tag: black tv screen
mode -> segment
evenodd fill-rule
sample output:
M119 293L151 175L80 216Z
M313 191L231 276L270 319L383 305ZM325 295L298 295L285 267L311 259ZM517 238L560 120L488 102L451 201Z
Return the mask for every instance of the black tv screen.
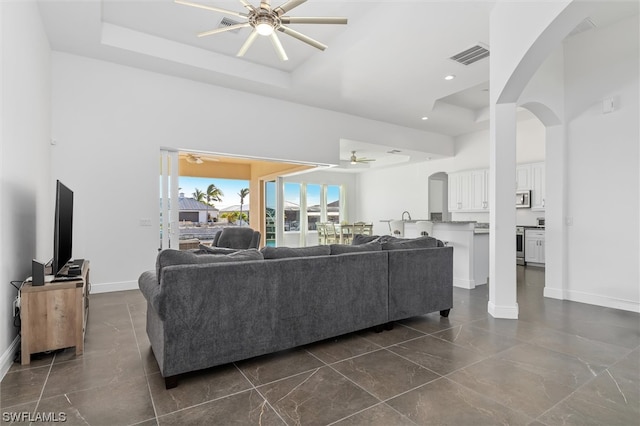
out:
M57 275L60 271L72 257L73 217L73 200L74 196L72 191L58 180L56 187L55 221L54 226L54 255L52 263L52 274Z

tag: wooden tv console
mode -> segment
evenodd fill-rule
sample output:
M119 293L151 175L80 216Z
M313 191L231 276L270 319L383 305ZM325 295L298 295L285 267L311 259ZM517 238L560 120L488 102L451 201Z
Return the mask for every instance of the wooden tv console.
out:
M32 286L30 282L25 282L20 289L21 345L21 365L30 364L31 354L71 347L75 347L75 355L83 354L84 346L84 335L88 313L88 296L90 291L89 272L89 261L83 260L81 267L81 274L72 280L48 282L41 286Z

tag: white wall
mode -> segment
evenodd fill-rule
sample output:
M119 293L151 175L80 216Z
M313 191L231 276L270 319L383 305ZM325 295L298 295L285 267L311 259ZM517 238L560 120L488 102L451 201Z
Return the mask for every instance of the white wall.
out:
M568 269L567 298L588 303L601 303L605 301L607 305L637 311L640 306L640 278L638 270L640 251L638 236L640 231L639 204L640 183L639 78L639 31L640 25L637 16L619 24L580 34L568 40L565 45L566 113L568 119L567 214L574 224L567 227L568 247ZM614 113L602 114L602 99L614 97L616 107ZM620 43L621 39L630 43Z
M10 365L15 347L17 330L13 325L12 302L17 292L8 282L15 280L22 280L31 275L31 259L36 258L42 261L49 261L53 250L53 220L55 181L50 178L50 148L51 66L49 45L43 30L36 2L0 2L1 37L0 60L1 65L0 150L0 284L0 378Z
M408 148L420 145L449 156L453 151L452 138L254 95L67 54L55 52L53 56L53 135L58 141L53 153L53 170L76 194L74 256L91 259L93 291L137 287L137 279L142 271L153 268L157 252L158 230L158 157L160 146L276 159L335 164L339 162L339 140L343 138L380 143L392 140L398 145ZM150 219L154 226L141 228L139 219ZM287 117L287 123L281 127L282 117Z

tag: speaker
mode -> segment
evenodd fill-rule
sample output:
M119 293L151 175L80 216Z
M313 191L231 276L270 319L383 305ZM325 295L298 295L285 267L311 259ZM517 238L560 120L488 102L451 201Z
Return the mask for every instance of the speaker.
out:
M44 285L45 279L45 264L41 263L34 259L32 261L32 286L40 286Z

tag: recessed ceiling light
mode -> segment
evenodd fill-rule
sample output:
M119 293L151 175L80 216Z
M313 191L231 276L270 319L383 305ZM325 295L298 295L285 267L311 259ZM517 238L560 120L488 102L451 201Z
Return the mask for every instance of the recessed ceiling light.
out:
M443 78L448 81L452 80L457 76L453 75L448 75Z
M424 121L428 120L428 117L427 116L424 116L420 119Z

